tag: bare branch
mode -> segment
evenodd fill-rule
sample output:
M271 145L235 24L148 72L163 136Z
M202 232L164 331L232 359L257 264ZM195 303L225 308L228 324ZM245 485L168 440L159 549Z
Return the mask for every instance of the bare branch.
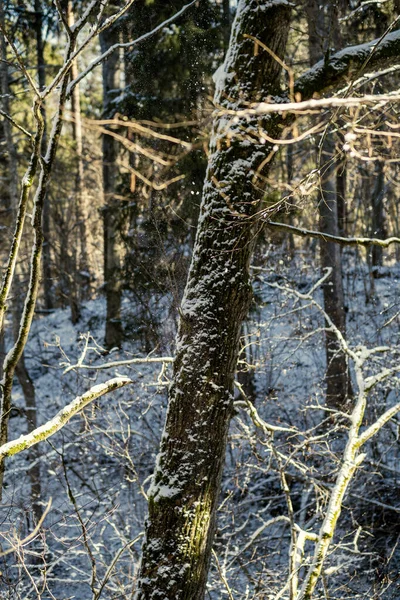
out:
M87 365L78 363L73 365L69 365L64 371L64 374L72 370L77 369L98 370L102 370L106 369L113 368L135 364L158 363L172 363L175 359L172 357L146 357L142 358L136 358L119 361L113 361L108 363L104 363L99 365ZM62 366L66 366L66 363L62 363L61 367Z
M22 59L20 54L15 45L8 35L2 23L0 23L0 30L4 37L7 41L11 48L15 56L19 66L21 70L31 87L37 97L40 98L40 93L36 86L36 85L28 71Z
M400 238L393 237L382 240L377 238L355 237L348 238L337 236L303 228L297 227L291 225L265 220L267 227L288 232L303 237L310 237L332 242L342 245L363 246L368 247L372 245L383 247L385 248L392 244L396 243L400 244Z
M0 459L17 454L30 447L48 438L53 435L58 431L76 414L91 402L107 393L114 391L128 384L132 383L131 379L124 377L116 377L104 383L94 386L82 395L77 397L69 404L56 414L51 420L31 432L5 444L0 447Z
M0 110L0 115L7 120L22 133L27 136L31 139L33 138L32 134L29 132L15 121L9 114L2 110Z
M344 107L344 108L357 107L361 105L377 105L382 106L389 102L400 102L400 95L397 91L391 94L370 94L362 96L341 98L339 97L315 98L294 102L284 102L274 103L262 102L251 105L247 108L238 110L230 109L222 109L216 114L221 115L225 114L237 117L246 117L251 116L278 113L309 114L319 110Z

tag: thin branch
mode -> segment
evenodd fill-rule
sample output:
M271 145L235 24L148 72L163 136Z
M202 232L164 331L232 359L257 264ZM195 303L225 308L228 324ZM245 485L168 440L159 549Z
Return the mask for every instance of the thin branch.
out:
M277 222L266 220L265 222L267 227L288 232L303 237L309 237L321 239L324 241L330 241L342 245L363 246L368 247L372 245L383 247L385 248L394 243L400 244L400 238L393 237L382 240L377 238L355 237L348 238L324 233Z
M32 532L22 540L17 540L16 546L14 546L0 553L0 557L3 557L14 552L17 552L20 548L25 546L31 542L35 538L39 531L46 517L50 510L52 503L52 498L50 498L44 510L42 515L39 520Z
M383 105L389 102L400 102L400 95L397 91L391 94L372 94L356 97L338 98L340 97L315 98L294 102L284 102L274 103L262 102L250 105L248 108L238 110L230 109L221 109L216 115L231 115L235 117L244 117L276 113L283 113L304 114L313 113L318 110L342 107L348 108L353 107L358 107L361 105L372 105L376 104Z
M77 369L98 370L102 370L106 369L113 368L135 364L158 363L172 363L175 359L172 357L145 357L143 358L136 358L118 361L113 361L108 363L104 363L99 365L89 365L77 363L77 364L67 366L68 367L64 370L64 374L72 370ZM61 366L66 366L67 363L62 363Z
M25 135L29 137L31 139L33 138L32 134L25 129L14 120L9 114L2 110L0 110L0 115L4 117L6 119L15 127L21 132Z
M57 87L64 77L70 70L73 63L82 52L92 41L96 37L103 31L115 23L126 11L133 3L134 0L129 0L129 2L120 10L112 15L105 21L101 27L95 27L81 44L72 54L68 55L62 66L53 80L41 94L40 98L44 99L51 93L53 89ZM85 23L84 16L86 13L75 23L75 28L70 27L70 42L74 45L78 33ZM71 84L70 84L67 95L69 95L72 90ZM84 78L87 74L85 70L84 75L80 79Z
M269 424L264 421L259 415L255 407L247 397L245 393L241 384L237 381L235 381L234 384L244 399L244 403L239 401L235 402L235 407L239 408L244 408L249 414L255 426L261 428L265 432L271 433L278 432L284 432L299 433L296 429L292 428L282 427Z
M93 600L99 600L100 597L105 586L108 581L115 566L123 552L128 549L143 537L144 533L142 532L132 540L128 542L121 548L117 552L109 565L99 588L95 595L94 594Z
M212 549L212 553L216 562L217 569L221 579L228 594L230 600L234 600L234 598L228 582L224 573L220 565L218 557L214 549Z
M69 404L61 410L49 421L31 432L5 444L0 447L0 459L17 454L28 448L38 443L47 439L58 431L76 414L91 402L107 393L114 391L128 384L132 383L132 380L126 377L116 377L104 383L94 386L82 395L77 397Z
M39 91L36 86L36 85L28 71L22 59L20 54L15 45L8 35L2 23L0 23L0 30L4 37L7 41L11 48L15 56L19 66L21 70L31 87L37 97L40 98L41 96Z

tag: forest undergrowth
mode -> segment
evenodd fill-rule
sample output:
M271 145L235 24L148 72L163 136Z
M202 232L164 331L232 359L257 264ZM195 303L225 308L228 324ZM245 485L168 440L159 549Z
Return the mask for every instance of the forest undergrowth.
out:
M73 398L94 385L116 375L128 375L134 383L108 397L102 398L70 421L61 431L40 444L38 457L23 453L9 459L4 500L0 516L0 533L5 554L1 558L0 598L81 600L129 597L135 584L147 504L146 499L165 416L170 367L168 362L117 365L103 370L103 365L145 356L140 341L125 342L122 349L106 354L101 344L104 334L105 301L98 299L85 303L79 323L73 326L67 308L35 319L24 359L35 382L38 424L44 423ZM347 429L345 416L328 411L324 402L324 317L313 305L290 292L294 290L306 296L321 276L309 249L290 260L286 249L272 248L252 268L254 297L249 317L244 325L237 383L237 405L231 425L207 598L275 600L288 575L291 518L307 531L317 529L341 460ZM366 446L366 456L349 489L325 567L319 598L327 598L324 589L336 590L329 598L397 599L400 595L399 565L395 550L400 540L399 445L399 421L395 418ZM348 344L353 348L399 345L400 306L398 292L399 265L387 263L374 278L359 251L343 250ZM398 378L392 378L373 390L368 404L366 425L399 400ZM39 532L26 539L35 526L29 475L33 458L39 465L41 481L41 510L46 514ZM10 440L26 432L23 392L16 386L10 424ZM174 322L155 314L155 320L163 323L160 335L173 339ZM124 297L125 326L132 311L132 298ZM312 541L306 539L303 552L312 554ZM321 290L318 286L313 293L316 302L321 301ZM173 357L173 347L163 349L163 356ZM156 346L150 356L154 360L161 355ZM258 415L248 410L250 401Z

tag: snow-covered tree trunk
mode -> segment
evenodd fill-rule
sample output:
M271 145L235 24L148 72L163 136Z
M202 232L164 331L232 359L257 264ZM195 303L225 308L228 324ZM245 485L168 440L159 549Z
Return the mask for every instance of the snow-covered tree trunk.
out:
M167 418L152 485L149 494L149 512L136 599L200 600L204 598L212 545L228 429L232 411L233 387L241 325L248 310L251 294L248 271L254 237L252 217L259 206L261 194L257 175L260 168L264 176L271 163L265 160L274 150L259 131L262 126L271 138L280 137L282 117L274 114L257 120L229 119L222 109L235 109L280 93L281 68L278 61L245 34L252 35L281 58L285 49L290 19L290 5L284 0L261 2L257 0L240 0L224 65L216 74L215 104L217 108L210 145L210 154L193 257L182 305L173 381L170 391Z

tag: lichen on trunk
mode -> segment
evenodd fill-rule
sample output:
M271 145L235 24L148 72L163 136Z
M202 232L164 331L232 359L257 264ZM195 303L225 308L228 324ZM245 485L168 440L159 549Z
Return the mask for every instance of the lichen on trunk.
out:
M149 514L136 599L200 600L204 597L216 518L216 513L228 431L232 411L233 387L242 321L247 313L251 296L248 269L254 241L253 217L258 208L262 195L260 182L255 186L259 170L273 147L259 137L259 128L264 127L272 139L281 135L282 118L279 114L242 120L228 117L223 110L242 107L280 93L281 66L275 59L244 34L251 35L272 50L274 54L282 57L286 44L290 19L290 4L284 1L262 2L255 0L241 0L238 5L227 56L223 66L216 74L215 104L217 109L211 138L209 164L203 190L201 210L192 261L182 305L176 352L173 381L169 394L167 417L152 485L149 494ZM265 175L270 165L268 161L261 173Z

